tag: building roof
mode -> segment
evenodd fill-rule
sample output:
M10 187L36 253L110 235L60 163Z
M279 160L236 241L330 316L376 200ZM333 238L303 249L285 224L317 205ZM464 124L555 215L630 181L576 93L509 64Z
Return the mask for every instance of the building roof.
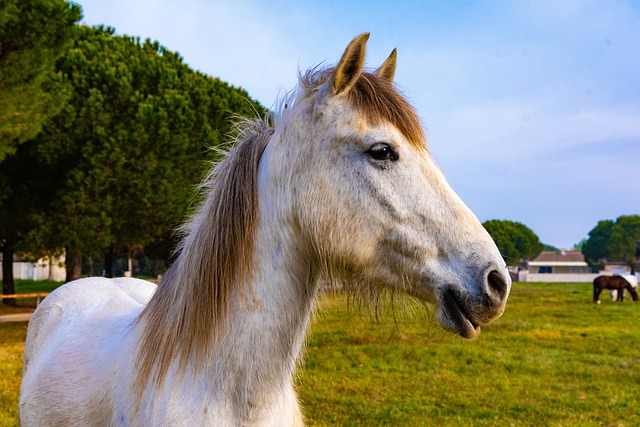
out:
M529 265L538 266L587 266L583 255L580 250L564 251L564 250L560 252L548 251L541 252L533 261L529 262Z

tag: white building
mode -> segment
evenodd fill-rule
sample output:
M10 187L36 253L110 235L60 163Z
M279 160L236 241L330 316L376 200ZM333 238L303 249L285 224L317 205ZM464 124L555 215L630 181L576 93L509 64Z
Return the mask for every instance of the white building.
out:
M534 260L527 263L527 269L518 272L518 281L525 282L591 282L597 277L601 275L619 275L630 274L630 270L628 266L620 263L607 263L604 270L597 272L592 272L585 260L583 255L580 250L563 250L559 252L547 251L541 252Z
M64 281L66 277L65 260L64 254L61 256L53 259L47 258L42 258L34 262L20 260L14 257L13 270L14 279L41 280L45 280ZM2 270L0 267L0 279L2 279ZM0 263L2 260L2 254L0 254Z
M527 263L527 270L520 271L518 275L518 280L525 282L589 282L599 275L599 273L591 273L588 264L585 262L584 257L580 250L574 250L566 251L564 250L560 252L548 251L543 251L534 260Z

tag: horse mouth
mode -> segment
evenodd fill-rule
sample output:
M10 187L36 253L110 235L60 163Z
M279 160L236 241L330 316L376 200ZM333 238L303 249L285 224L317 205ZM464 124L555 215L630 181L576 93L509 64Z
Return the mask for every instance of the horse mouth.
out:
M480 333L480 326L474 323L471 319L460 300L453 290L449 289L444 293L438 319L440 324L443 328L459 335L467 339L472 340L478 337Z

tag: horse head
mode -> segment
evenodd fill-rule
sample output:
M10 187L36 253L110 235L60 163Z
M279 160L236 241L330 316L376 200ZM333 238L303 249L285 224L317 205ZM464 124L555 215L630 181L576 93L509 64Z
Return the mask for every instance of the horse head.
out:
M500 316L504 310L511 283L505 264L494 242L476 217L450 187L429 150L418 115L392 83L396 62L396 51L375 71L366 71L364 67L366 45L369 35L365 33L357 37L349 44L336 67L313 69L301 76L300 87L276 118L274 132L261 160L260 185L278 201L267 201L268 205L279 211L280 221L294 229L299 240L296 246L301 256L314 261L307 264L322 266L322 274L356 288L401 290L415 297L436 304L440 326L467 338L474 338L479 334L480 326ZM290 189L279 196L275 189Z

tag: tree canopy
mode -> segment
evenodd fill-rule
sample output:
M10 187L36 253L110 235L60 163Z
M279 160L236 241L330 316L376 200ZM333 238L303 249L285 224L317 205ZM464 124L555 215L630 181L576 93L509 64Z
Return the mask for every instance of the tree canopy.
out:
M222 137L229 132L229 117L234 114L250 115L264 110L258 103L250 101L247 93L190 69L178 54L170 51L155 42L124 36L115 36L112 28L79 27L73 46L59 59L57 67L70 91L69 102L43 131L37 142L43 158L55 166L61 179L58 194L47 219L41 221L59 246L63 244L72 252L95 253L116 245L131 251L139 250L163 237L183 219L194 187L206 170L204 160L211 157L209 149L220 144Z
M631 267L632 273L635 273L636 264L640 258L640 253L638 253L640 248L640 215L628 215L618 217L612 229L611 236L609 243L609 248L611 255L614 259L619 259Z
M582 248L582 252L590 265L601 268L604 263L608 261L615 261L622 262L629 266L632 273L636 273L638 261L640 260L640 215L624 215L619 217L615 220L601 220L589 233L589 237Z
M609 241L611 237L612 229L614 224L614 220L601 220L588 234L588 238L583 244L581 250L587 262L594 268L602 268L604 262L609 256Z
M183 219L194 196L194 188L208 169L207 162L215 159L215 152L210 148L219 146L231 131L231 118L238 115L249 116L266 113L264 109L243 90L190 69L178 54L168 50L156 42L125 36L116 36L111 28L77 26L71 43L57 60L55 70L60 77L60 90L65 99L56 115L47 120L38 136L21 145L15 154L0 163L0 185L12 189L0 201L0 222L3 212L12 217L0 229L20 230L13 240L25 250L40 254L58 247L67 250L67 269L77 275L80 255L95 255L109 253L114 249L134 253L169 239L174 229ZM15 215L18 205L35 206L24 194L43 193L37 209L25 210L23 215Z
M17 145L36 136L46 119L58 112L63 100L64 93L57 90L59 83L59 76L54 73L54 65L56 60L71 40L74 25L82 16L80 6L61 0L2 0L0 10L0 161L9 154L15 152Z
M522 260L529 260L534 258L542 251L544 246L540 241L538 237L533 231L523 224L518 222L506 220L490 220L483 223L483 225L495 242L507 264L510 265L516 265Z

